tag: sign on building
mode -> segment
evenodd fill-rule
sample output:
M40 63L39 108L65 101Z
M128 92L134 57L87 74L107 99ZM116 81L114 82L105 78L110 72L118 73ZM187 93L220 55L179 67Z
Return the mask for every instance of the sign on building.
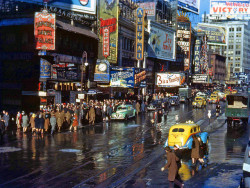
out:
M100 60L98 59L96 64L94 77L94 81L102 83L109 83L110 79L110 65L108 61L106 60Z
M200 4L200 0L178 0L178 6L185 10L190 11L194 13L199 14Z
M161 24L159 24L150 20L149 19L148 25L149 33L150 33L149 37L148 48L148 57L151 57L159 59L174 61L175 59L175 31L170 28L165 26Z
M136 12L136 59L139 60L143 60L144 50L144 11L143 9L139 7Z
M157 73L156 76L156 85L159 87L175 87L183 85L185 82L185 76L184 74L176 73Z
M34 29L34 33L36 45L36 49L39 50L55 50L55 24L56 20L55 15L54 13L49 13L45 10L41 12L36 12L35 14Z
M139 5L139 7L143 9L145 13L145 15L149 16L147 17L155 16L156 8L156 3L154 2L145 2L143 3L138 3Z
M193 83L208 83L209 79L208 81L208 75L202 74L197 74L193 75Z
M99 11L98 17L99 21L98 22L98 32L99 42L98 59L104 59L108 60L111 64L115 64L117 63L117 59L118 39L118 8L119 0L107 1L105 1L101 0L100 2L99 0L98 13Z
M131 88L134 88L134 68L128 68L118 67L115 67L111 68L111 73L110 86L113 87Z
M135 69L134 74L134 87L138 87L137 88L141 87L145 87L147 86L146 81L146 70L141 68L133 68Z
M40 78L43 78L47 79L51 78L51 65L47 60L40 58Z

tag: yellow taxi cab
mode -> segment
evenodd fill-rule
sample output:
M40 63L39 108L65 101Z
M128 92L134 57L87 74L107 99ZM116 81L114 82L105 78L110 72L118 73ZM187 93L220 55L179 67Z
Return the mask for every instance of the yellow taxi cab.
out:
M172 149L174 145L179 145L180 147L180 149L192 149L192 142L193 140L192 135L196 135L200 137L203 143L209 144L208 143L208 133L206 132L201 132L200 127L197 123L196 125L193 121L187 121L186 123L182 123L173 125L170 129L168 138L165 143L164 147L168 146Z
M212 93L210 97L209 97L207 101L210 103L215 104L219 102L219 98L218 94Z
M235 89L233 89L232 92L232 94L237 94L238 91Z
M193 108L202 108L206 106L206 99L203 97L202 97L198 96L200 97L195 97L195 99L192 103Z

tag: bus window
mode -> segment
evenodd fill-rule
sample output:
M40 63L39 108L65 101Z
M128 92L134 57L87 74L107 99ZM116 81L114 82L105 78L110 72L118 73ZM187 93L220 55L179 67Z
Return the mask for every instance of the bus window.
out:
M194 129L194 132L196 132L196 126Z

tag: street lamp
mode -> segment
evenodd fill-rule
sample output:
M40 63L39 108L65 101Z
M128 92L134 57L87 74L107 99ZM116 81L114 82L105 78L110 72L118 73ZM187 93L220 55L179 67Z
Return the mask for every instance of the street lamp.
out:
M87 53L85 50L82 55L82 59L81 74L81 95L83 92L83 74L85 68L85 74L86 72L86 67L88 66L87 57ZM82 104L82 99L80 99L81 101L81 106ZM84 63L84 58L86 58L85 62Z

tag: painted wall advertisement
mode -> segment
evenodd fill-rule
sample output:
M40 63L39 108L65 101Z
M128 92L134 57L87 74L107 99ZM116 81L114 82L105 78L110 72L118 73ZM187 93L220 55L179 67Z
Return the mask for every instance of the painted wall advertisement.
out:
M40 78L46 78L44 79L48 78L51 78L51 65L47 60L40 58Z
M54 13L49 13L45 10L42 12L37 12L35 13L34 26L34 34L36 42L36 49L39 50L55 50L55 24L56 20L55 15Z
M155 16L156 8L155 10L156 4L155 2L146 2L144 3L139 3L139 7L143 9L145 13L145 17L147 14L147 17L154 16Z
M169 28L155 22L153 22L149 20L148 27L150 32L149 40L148 53L148 57L151 57L159 59L174 61L175 57L175 31Z
M156 76L156 85L159 87L175 87L183 85L185 82L185 76L184 74L176 73L157 73Z
M199 14L200 2L200 0L178 0L178 6L189 11L193 12L197 14Z
M110 63L106 60L100 60L98 59L96 63L94 78L94 81L102 83L109 83L110 79Z
M139 60L143 60L144 50L144 13L143 9L139 7L136 12L136 59Z
M130 88L134 88L134 68L128 68L115 67L111 68L111 76L110 83L111 87L117 87Z
M191 37L190 22L178 22L179 25L183 24L184 26L185 24L186 29L182 29L178 28L177 33L177 54L181 54L183 55L182 58L184 58L184 71L185 71L189 70L190 66L190 49ZM181 62L181 59L180 60Z
M96 0L52 0L54 1L48 0L47 1L48 6L51 6L72 11L91 14L96 14ZM18 0L18 1L37 4L43 5L44 4L44 0Z
M225 1L221 0L210 0L210 14L214 15L218 15L230 17L234 17L238 15L250 15L250 4L249 0L229 0Z
M117 62L117 58L118 38L118 8L119 0L113 0L111 1L99 1L99 12L98 16L99 22L98 21L99 29L98 33L99 41L98 59L104 59L108 60L110 64L116 64Z
M226 44L226 29L223 27L221 27L217 25L208 24L210 25L202 24L198 24L197 27L197 31L199 32L203 32L207 35L208 39L207 40L208 44L227 45Z

